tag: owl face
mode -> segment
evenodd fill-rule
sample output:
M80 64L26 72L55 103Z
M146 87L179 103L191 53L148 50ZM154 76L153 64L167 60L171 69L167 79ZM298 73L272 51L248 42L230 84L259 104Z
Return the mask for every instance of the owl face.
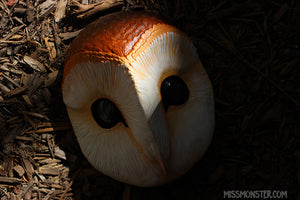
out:
M178 178L193 166L202 157L210 142L214 127L214 112L213 93L209 79L200 61L195 48L187 36L175 28L166 24L159 19L144 13L128 12L121 12L100 19L87 27L72 44L66 59L62 86L63 98L75 133L83 153L92 165L101 172L119 181L143 187L160 185Z

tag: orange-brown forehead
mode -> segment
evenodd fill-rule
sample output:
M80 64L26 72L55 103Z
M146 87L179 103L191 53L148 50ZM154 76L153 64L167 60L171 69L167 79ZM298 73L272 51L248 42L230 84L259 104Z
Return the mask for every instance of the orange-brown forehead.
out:
M122 57L126 57L131 51L136 43L141 37L143 33L147 30L151 28L156 24L163 23L163 21L146 13L138 12L120 12L115 14L109 15L99 19L86 27L73 42L70 47L66 60L71 56L78 53L89 51L104 52L108 54L111 54Z

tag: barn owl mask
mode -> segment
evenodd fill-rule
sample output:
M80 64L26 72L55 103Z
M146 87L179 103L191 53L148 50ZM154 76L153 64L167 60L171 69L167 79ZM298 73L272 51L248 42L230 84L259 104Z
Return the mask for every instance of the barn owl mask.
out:
M63 99L76 136L82 151L88 160L96 169L109 176L122 182L143 187L154 186L166 183L179 177L189 170L201 157L208 147L213 134L214 124L214 110L213 91L208 77L198 57L196 49L189 38L181 31L159 19L143 12L119 12L99 19L86 27L72 43L68 51L65 63L62 87Z

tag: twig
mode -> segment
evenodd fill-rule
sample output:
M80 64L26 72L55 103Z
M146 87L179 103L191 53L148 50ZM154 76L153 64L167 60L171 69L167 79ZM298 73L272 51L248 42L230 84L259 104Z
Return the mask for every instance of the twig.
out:
M14 85L18 88L22 87L21 86L9 77L7 76L3 73L2 75L1 73L1 75Z
M26 114L31 116L43 119L47 119L45 120L50 121L50 119L46 116L42 114L38 113L31 112L25 111L24 111Z
M56 190L52 190L41 200L48 200L54 192Z
M77 18L81 19L85 19L93 16L101 12L104 12L108 10L113 9L121 8L124 4L123 0L105 0L98 3L87 5L80 4L78 1L72 0L69 4L73 14L77 15Z
M69 190L71 187L73 183L73 181L71 181L62 195L59 200L63 200L66 194Z
M14 28L13 28L11 33L10 33L1 40L1 41L5 41L9 39L11 37L16 33L22 29L25 25L21 25L21 26Z
M54 160L55 155L54 154L54 149L52 141L52 137L48 135L47 138L47 142L51 156Z
M32 179L28 184L28 185L23 191L20 196L20 200L21 199L26 195L30 188L34 185L34 181Z
M14 23L11 17L11 12L7 6L5 1L4 3L4 0L1 0L2 3L5 8L5 12L7 12L9 18L12 24L14 24Z
M23 115L26 121L30 123L29 124L33 127L32 128L36 129L36 125L35 124L27 115L24 111L20 109L20 111Z
M7 97L11 97L15 95L17 95L26 91L29 87L30 86L26 85L25 86L11 90L12 91L8 91L10 92L6 94Z
M52 25L53 29L53 33L55 41L56 51L58 58L60 55L60 53L59 46L61 42L61 40L58 36L57 30L57 26L55 21L54 19Z
M35 133L44 133L58 131L63 131L72 129L69 127L60 127L52 128L54 127L50 127L48 128L47 128L36 130L26 132L26 134Z
M10 177L4 177L0 176L0 183L13 183L20 182L23 180L21 179Z
M27 42L27 40L15 41L14 41L0 40L0 45L1 43L4 44L16 44L14 45L19 44L23 44Z

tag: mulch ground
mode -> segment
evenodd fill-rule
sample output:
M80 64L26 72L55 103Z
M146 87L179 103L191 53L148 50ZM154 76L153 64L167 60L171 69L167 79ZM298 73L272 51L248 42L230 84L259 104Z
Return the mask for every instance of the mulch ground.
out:
M60 85L65 53L70 43L87 24L103 15L121 10L132 9L143 9L159 15L188 34L196 46L200 57L208 73L214 87L216 111L216 124L215 133L211 146L201 161L184 176L175 182L156 188L131 187L131 199L222 199L224 190L287 190L289 199L300 199L300 138L299 134L300 74L300 2L291 0L241 1L217 0L179 0L175 1L161 0L156 1L148 0L115 0L97 1L83 0L79 2L63 0L0 0L0 198L4 200L9 199L120 199L128 187L103 175L91 167L81 153L72 130L62 98Z

